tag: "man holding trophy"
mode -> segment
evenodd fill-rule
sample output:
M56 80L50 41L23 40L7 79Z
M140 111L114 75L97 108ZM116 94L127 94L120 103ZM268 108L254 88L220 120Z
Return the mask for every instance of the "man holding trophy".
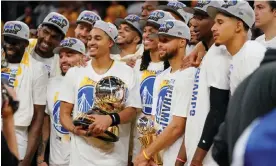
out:
M120 52L115 42L118 32L116 28L113 24L98 20L95 23L93 28L88 37L88 53L92 60L88 61L86 67L72 67L67 73L62 84L62 88L59 98L61 102L60 119L64 128L71 132L71 148L70 165L100 166L123 166L127 165L128 157L128 146L130 130L130 122L136 115L136 108L141 108L141 103L139 95L139 85L133 69L126 65L120 62L114 61L110 58L110 54L116 54ZM73 114L73 119L70 115Z
M178 158L176 153L180 148L184 136L187 113L189 108L190 99L192 94L193 80L195 73L195 68L188 68L180 72L181 60L185 55L187 42L190 40L190 31L186 24L178 20L166 20L161 26L158 33L159 39L158 47L160 52L160 58L163 60L168 60L171 66L156 77L153 90L153 96L152 115L154 115L154 122L150 119L143 117L138 120L137 128L140 133L144 135L140 140L144 148L139 155L135 157L134 165L136 166L149 164L153 161L156 165L171 166L175 164L175 160L185 163L185 158ZM154 131L157 138L154 140ZM160 161L160 156L164 160Z

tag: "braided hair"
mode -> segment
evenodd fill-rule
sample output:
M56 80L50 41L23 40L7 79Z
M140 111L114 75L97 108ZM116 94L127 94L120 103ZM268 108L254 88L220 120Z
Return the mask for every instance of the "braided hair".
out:
M149 50L145 50L141 59L140 71L147 70L148 67L151 61L150 52ZM169 66L170 68L170 65L168 61L164 61L164 70L168 68Z

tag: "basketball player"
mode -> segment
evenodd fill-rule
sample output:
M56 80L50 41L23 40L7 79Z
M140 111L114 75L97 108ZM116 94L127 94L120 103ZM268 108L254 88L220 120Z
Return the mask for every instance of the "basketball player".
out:
M255 24L256 27L261 29L264 33L265 34L261 36L256 39L256 41L260 42L262 44L266 47L276 48L276 1L271 0L269 1L254 1L254 7L255 15L256 19Z
M40 146L38 152L37 161L37 165L41 165L41 166L46 164L45 160L45 149L47 144L50 137L50 154L49 165L63 165L61 166L69 165L70 153L71 149L70 148L70 138L68 130L64 129L60 123L60 102L58 98L60 92L61 84L60 84L63 80L64 77L68 70L80 61L80 59L84 57L86 52L84 43L79 40L75 38L67 38L60 42L60 46L54 49L54 54L59 54L60 58L59 61L60 65L61 75L50 78L47 87L47 107L45 112L43 128L42 135L42 141L40 142Z
M181 59L185 56L185 50L187 42L190 38L190 32L188 27L184 22L177 20L166 20L159 29L159 42L158 46L160 53L160 58L163 60L168 60L171 66L167 69L158 75L155 81L154 86L153 98L152 113L155 117L154 119L155 123L156 132L158 135L156 139L135 158L134 165L136 166L149 163L153 155L164 149L163 160L163 166L169 166L173 165L177 157L177 153L174 152L179 150L184 135L186 118L188 110L188 107L192 90L192 86L195 68L189 68L181 72L179 71L181 63Z
M128 66L110 58L110 54L115 54L119 53L119 49L115 42L118 32L115 25L99 20L95 22L88 38L88 51L92 60L88 62L86 67L82 68L70 68L66 75L62 84L62 88L59 97L61 103L60 120L63 127L67 130L72 133L71 140L71 146L72 150L70 156L70 165L73 166L77 165L94 166L102 165L109 166L126 166L128 161L128 147L130 131L130 121L135 117L137 108L141 108L141 105L139 95L139 85L134 71ZM93 95L94 88L97 82L107 76L114 76L119 78L127 85L128 93L126 100L125 107L120 113L114 113L112 119L110 115L92 115L94 122L89 126L89 130L84 130L79 126L77 127L73 124L71 115L73 112L73 119L81 113L86 113L92 108L94 100ZM119 135L119 141L114 143L109 143L98 139L94 137L90 137L87 143L83 136L102 134L110 125L119 125L120 134Z
M20 165L30 165L35 152L37 149L38 144L43 122L43 118L46 102L46 87L48 79L47 72L42 63L35 61L29 53L29 27L25 23L18 21L10 21L5 24L3 29L4 43L3 47L4 49L5 55L2 60L1 77L9 81L9 86L15 89L20 104L18 110L15 112L14 117L16 137L19 155Z

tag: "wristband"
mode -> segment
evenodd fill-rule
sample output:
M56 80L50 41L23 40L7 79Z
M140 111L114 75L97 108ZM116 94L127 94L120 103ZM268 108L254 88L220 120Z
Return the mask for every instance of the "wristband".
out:
M143 154L145 158L145 159L150 160L150 159L147 155L145 151L146 150L143 150Z
M182 163L186 163L187 162L183 160L180 158L178 156L176 160L182 162Z
M109 114L110 118L111 116L112 122L111 126L115 126L120 124L120 117L118 113L113 113Z

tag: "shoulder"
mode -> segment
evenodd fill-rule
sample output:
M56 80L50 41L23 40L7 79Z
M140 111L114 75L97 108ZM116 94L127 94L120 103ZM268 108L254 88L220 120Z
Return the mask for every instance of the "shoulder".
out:
M261 42L265 40L265 34L264 34L260 36L255 39L255 41Z
M43 63L39 61L36 60L30 56L31 66L33 72L35 73L39 73L43 74L44 73L48 73Z
M263 57L267 49L265 49L267 48L258 42L256 41L247 41L245 44L244 53L242 54L247 55L244 57L249 57L247 56L253 57L251 56L256 57Z
M133 73L134 71L134 69L129 66L125 63L120 61L116 61L115 59L113 66L114 64L115 69L121 72L128 73Z

